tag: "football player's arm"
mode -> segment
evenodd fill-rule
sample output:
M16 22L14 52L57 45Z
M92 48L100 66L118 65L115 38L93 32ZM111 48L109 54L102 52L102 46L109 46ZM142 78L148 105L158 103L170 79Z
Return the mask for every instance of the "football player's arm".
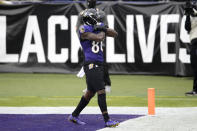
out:
M116 37L118 34L115 30L111 29L104 25L95 25L94 28L95 31L99 31L107 33L106 34L106 36L112 37Z
M108 28L107 28L106 32L106 36L113 37L117 37L118 35L118 34L115 30Z
M103 41L105 38L105 33L103 32L99 32L101 33L95 34L90 32L86 32L81 34L81 39L85 40L85 39L98 42Z

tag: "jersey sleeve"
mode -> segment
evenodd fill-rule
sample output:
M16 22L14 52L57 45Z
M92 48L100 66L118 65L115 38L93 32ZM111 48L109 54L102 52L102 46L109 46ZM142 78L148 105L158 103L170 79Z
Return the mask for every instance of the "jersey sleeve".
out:
M79 34L82 34L86 32L92 32L91 28L89 26L81 25L79 28Z
M81 34L88 32L92 32L92 30L90 26L85 25L81 25L79 28L79 38L81 38Z

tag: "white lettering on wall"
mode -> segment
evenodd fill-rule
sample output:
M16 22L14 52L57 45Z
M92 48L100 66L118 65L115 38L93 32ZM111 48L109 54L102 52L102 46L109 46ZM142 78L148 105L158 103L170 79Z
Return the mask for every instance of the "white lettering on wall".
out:
M148 37L146 37L145 28L144 22L143 15L138 15L136 16L137 26L139 42L142 56L142 58L144 63L152 63L154 50L155 39L155 35L157 27L158 20L159 16L157 15L152 15L151 18L149 29Z
M177 14L172 14L168 15L163 15L161 16L160 29L160 44L161 58L161 62L166 63L174 63L176 60L176 54L174 53L169 53L168 50L168 45L170 42L175 43L176 39L175 33L168 33L168 24L173 23L178 23L179 21L179 15Z
M106 61L109 63L125 63L126 61L125 54L115 54L115 47L114 38L111 37L107 37L106 40ZM107 16L109 27L109 28L113 29L114 27L114 17L113 15L109 15Z
M1 31L0 36L0 63L14 63L18 62L19 55L17 54L7 54L6 43L6 26L7 28L6 20L6 16L0 16L0 33Z
M37 16L29 16L26 29L23 45L20 58L20 62L23 63L27 63L28 57L30 53L34 53L38 56L37 57L39 63L44 63L46 62L43 46L42 40L39 27L38 23ZM32 43L32 39L34 38L34 43Z
M61 49L61 53L59 54L56 53L56 44L59 44L57 43L56 42L56 25L60 25L61 30L68 30L68 19L64 16L51 16L48 20L48 60L49 58L50 62L55 63L65 63L68 59L69 58L68 53L68 49L66 48ZM65 37L67 37L66 35ZM66 44L66 41L65 42Z

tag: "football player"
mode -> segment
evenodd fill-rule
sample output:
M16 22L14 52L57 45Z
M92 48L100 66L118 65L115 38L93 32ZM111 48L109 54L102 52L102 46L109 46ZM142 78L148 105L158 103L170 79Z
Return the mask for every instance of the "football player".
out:
M112 37L116 37L117 36L117 32L115 30L107 28L103 23L98 22L98 18L99 18L97 11L94 9L87 9L84 13L82 18L84 23L81 27L80 25L79 33L80 43L83 49L84 55L85 55L84 66L83 66L85 73L86 77L87 89L86 93L83 95L78 105L71 115L69 116L68 120L75 123L83 125L86 123L78 119L78 117L81 111L86 107L93 96L97 93L98 99L98 104L103 116L105 122L105 126L108 127L113 127L117 126L120 122L110 120L110 118L108 114L106 100L106 96L104 82L104 72L103 61L104 63L102 44L106 36Z
M193 69L194 73L193 87L192 91L184 93L186 94L184 95L193 95L191 96L197 95L197 4L195 3L191 3L189 0L187 3L186 1L185 16L186 14L185 28L188 32L190 36L191 44L191 52L190 50L191 57L190 57L192 69Z
M101 22L105 24L106 25L108 25L107 22L106 16L104 11L100 10L101 9L96 8L96 2L98 1L94 0L86 0L88 9L92 8L96 9L98 14L98 19L97 17L98 22ZM111 92L111 81L109 75L108 68L108 66L105 62L104 64L104 78L105 88L106 92ZM76 29L77 27L77 33L78 35L79 27L84 24L83 19L82 21L82 17L84 13L87 9L82 11L79 14ZM83 67L82 67L78 74L76 75L81 78L82 77L83 77L85 73L84 74L84 70ZM103 48L105 48L105 45L103 41ZM87 90L88 89L84 89L83 92L86 92Z

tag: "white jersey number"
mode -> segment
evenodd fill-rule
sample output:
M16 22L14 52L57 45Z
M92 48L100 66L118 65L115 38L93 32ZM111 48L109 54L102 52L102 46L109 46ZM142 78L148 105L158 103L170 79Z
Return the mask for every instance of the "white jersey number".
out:
M98 42L93 41L92 44L92 52L94 53L98 53L100 50L103 51L102 44L102 42ZM99 43L100 43L100 47L99 48Z

